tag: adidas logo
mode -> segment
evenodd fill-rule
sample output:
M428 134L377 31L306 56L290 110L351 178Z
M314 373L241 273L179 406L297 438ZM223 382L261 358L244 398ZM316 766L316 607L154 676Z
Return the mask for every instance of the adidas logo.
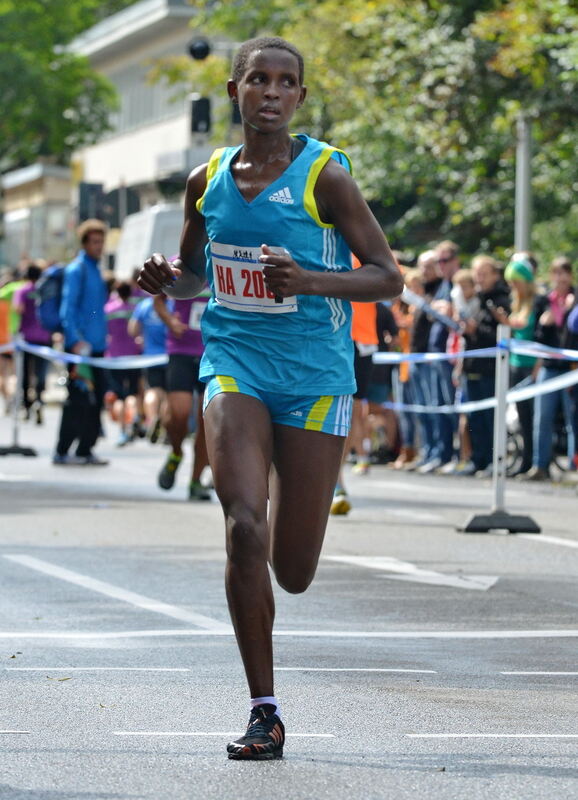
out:
M272 194L269 198L270 201L275 202L287 204L294 204L294 200L288 187L286 187Z

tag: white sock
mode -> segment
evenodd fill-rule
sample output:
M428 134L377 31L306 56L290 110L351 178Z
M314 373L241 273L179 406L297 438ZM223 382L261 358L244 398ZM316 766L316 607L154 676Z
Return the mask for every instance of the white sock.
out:
M275 696L267 696L263 697L251 698L250 702L251 704L251 709L257 706L264 704L269 704L275 706L275 713L281 720L281 710L278 702Z

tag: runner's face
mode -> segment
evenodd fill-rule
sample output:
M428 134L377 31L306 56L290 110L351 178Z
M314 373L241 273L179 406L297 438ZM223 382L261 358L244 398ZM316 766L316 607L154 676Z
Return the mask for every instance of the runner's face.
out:
M238 83L230 81L229 88L230 96L237 96L242 118L251 127L262 132L273 132L287 127L296 109L301 106L305 97L306 89L299 84L299 65L295 56L288 51L272 48L266 48L252 53L248 61L246 71Z

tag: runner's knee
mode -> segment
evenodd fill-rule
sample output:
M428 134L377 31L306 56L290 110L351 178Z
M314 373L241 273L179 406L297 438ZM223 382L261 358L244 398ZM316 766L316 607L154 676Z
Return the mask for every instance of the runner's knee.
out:
M238 564L250 561L266 561L268 557L267 530L267 520L248 508L236 508L226 513L227 549L228 558L233 562Z
M315 573L315 569L307 571L301 567L298 568L272 564L278 585L290 594L299 594L305 592L311 583Z

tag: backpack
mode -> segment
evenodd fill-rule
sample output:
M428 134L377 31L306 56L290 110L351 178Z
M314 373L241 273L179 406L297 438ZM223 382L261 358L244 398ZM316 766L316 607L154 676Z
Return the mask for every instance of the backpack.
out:
M57 264L46 269L35 285L36 303L36 316L39 323L46 330L54 333L62 331L60 315L60 308L65 267Z

